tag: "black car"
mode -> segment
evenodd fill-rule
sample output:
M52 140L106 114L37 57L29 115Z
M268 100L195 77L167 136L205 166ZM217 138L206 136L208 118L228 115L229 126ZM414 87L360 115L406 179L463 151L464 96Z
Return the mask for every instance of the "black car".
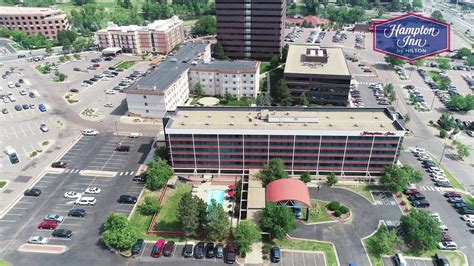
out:
M271 262L276 263L280 262L281 256L280 250L279 247L272 247L270 253L270 258Z
M14 109L15 107L15 110L20 111L22 110L22 106L20 105L15 105Z
M464 215L469 214L473 214L474 216L474 209L467 207L463 207L458 209L457 209L460 214Z
M115 70L117 69L114 67L109 67L108 70L116 71Z
M61 229L57 229L53 231L52 236L55 237L70 238L72 236L73 232L71 230Z
M89 80L93 82L95 82L99 81L99 78L94 77L89 79Z
M445 181L439 181L435 183L436 186L441 187L454 187L449 183L451 182Z
M142 248L144 243L144 240L142 239L138 239L137 241L132 248L131 252L133 256L134 255L140 254Z
M42 191L40 189L36 188L30 188L32 189L28 189L24 191L24 196L34 196L36 197L41 195Z
M214 243L207 243L205 247L205 254L206 258L214 258L215 256L215 250Z
M24 104L23 103L22 108L25 110L29 109L29 105L28 104Z
M423 196L423 194L418 192L419 193L415 193L409 196L410 201L412 201L424 199L426 198L424 194Z
M24 82L24 80L23 79L19 79L18 82L18 83L23 84Z
M202 242L198 242L194 248L194 258L199 259L205 258L204 257L204 243Z
M53 162L51 165L52 168L67 168L67 162L61 161L56 161L58 162Z
M78 93L80 91L77 89L73 89L75 88L69 90L69 91L74 93Z
M36 94L34 92L30 92L29 95L30 98L36 98Z
M86 213L87 212L83 209L73 209L69 211L68 216L75 217L81 217L81 218L85 217Z
M138 176L134 176L132 180L132 181L141 182L146 182L146 176L144 175L140 175Z
M419 200L414 200L412 203L414 207L419 208L426 208L430 206L430 204L427 200L423 199Z
M435 255L435 265L440 266L448 266L450 265L448 260L447 259L443 254L437 253Z
M182 253L183 257L187 258L192 257L193 251L193 243L191 242L189 242L185 244L183 248Z
M453 206L453 207L457 209L464 208L464 207L468 207L467 203L463 202L458 202L451 205Z
M121 195L118 200L119 203L131 204L135 204L137 201L137 197L136 197L129 195Z
M215 250L215 257L218 258L223 258L224 254L224 245L220 243L216 245Z

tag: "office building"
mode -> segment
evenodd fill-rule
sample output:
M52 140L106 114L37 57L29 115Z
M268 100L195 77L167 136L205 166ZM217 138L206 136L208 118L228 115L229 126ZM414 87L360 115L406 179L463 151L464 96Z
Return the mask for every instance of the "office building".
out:
M192 43L190 42L183 45L176 53L173 57L169 57L158 65L154 70L139 79L124 90L130 116L135 116L153 118L162 118L164 113L169 110L173 110L178 106L183 105L189 96L188 70L192 62L196 60L202 60L206 61L210 60L210 45L207 43Z
M286 4L286 0L216 0L217 38L222 45L227 56L232 58L247 59L253 59L265 61L269 61L273 55L281 55L284 39Z
M179 107L172 111L168 111L164 117L163 122L166 144L170 152L172 165L177 173L244 173L251 169L260 169L273 158L282 159L288 172L295 175L307 170L313 175L326 175L333 171L338 175L350 177L364 177L381 175L385 166L395 164L399 157L405 131L403 117L384 108L351 108L257 107Z
M304 92L310 103L321 105L327 105L344 106L348 105L351 75L341 48L322 48L317 46L297 45L290 45L284 71L284 79L290 90L293 98L296 99Z
M202 86L204 95L215 96L223 96L227 92L237 98L246 97L256 98L259 90L260 70L260 62L256 61L216 61L206 62L200 61L195 64L190 66L189 73L189 79L190 89L193 90L198 83Z
M119 26L111 22L107 23L107 28L99 30L96 34L100 49L104 49L110 47L121 47L124 53L157 52L163 54L168 54L171 50L184 41L184 30L183 21L176 16L173 16L172 18L164 20L157 20L146 26L128 25L130 26Z
M68 19L66 13L65 13L58 9L52 8L42 8L1 6L0 11L0 28L5 27L11 30L18 30L24 32L29 35L41 34L50 39L55 39L59 30L65 30L70 28Z

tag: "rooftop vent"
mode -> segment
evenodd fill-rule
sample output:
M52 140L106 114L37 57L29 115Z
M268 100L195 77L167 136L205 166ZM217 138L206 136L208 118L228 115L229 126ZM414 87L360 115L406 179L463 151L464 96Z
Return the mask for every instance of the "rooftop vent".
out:
M354 119L354 116L350 116L351 119Z
M187 118L189 117L188 114L185 114L184 117Z
M381 123L380 126L382 128L384 128L385 127L383 123Z
M233 126L235 124L232 122L230 122L230 125Z
M183 122L181 122L181 126L184 126L186 124Z
M327 116L324 118L328 119L331 117Z
M290 113L291 112L286 112L286 115L289 115Z
M231 118L235 118L235 116L233 115L231 115Z
M377 116L375 116L374 119L379 119L379 117Z
M210 123L206 122L205 125L208 126L209 124Z
M283 123L281 122L279 122L279 126L283 126Z
M258 123L254 123L254 126L258 126Z
M273 110L272 115L275 115L277 113L274 111Z
M354 124L354 127L358 127L358 124Z
M304 126L308 126L308 123L306 122L304 122Z
M213 116L210 114L208 114L208 118L211 118Z
M330 123L330 124L327 125L330 127L334 126Z

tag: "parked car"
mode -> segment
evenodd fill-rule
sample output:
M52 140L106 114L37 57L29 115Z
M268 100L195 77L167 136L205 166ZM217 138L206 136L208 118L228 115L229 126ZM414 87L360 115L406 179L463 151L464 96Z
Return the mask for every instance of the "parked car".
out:
M116 147L116 151L123 152L129 152L130 148L130 146L129 145L119 144Z
M78 217L82 218L85 217L87 212L83 209L75 209L77 208L73 209L68 212L68 216L74 217Z
M47 220L46 221L42 221L38 226L37 228L39 229L43 229L54 230L58 226L58 222L57 221Z
M63 229L57 229L53 231L52 236L56 237L65 238L70 238L72 236L73 232L71 230Z
M183 257L188 258L193 256L193 254L194 242L190 241L189 241L184 245L182 253Z
M164 247L163 256L167 257L171 257L173 254L175 246L175 242L173 241L168 241L165 245Z
M131 251L132 255L135 255L140 254L141 251L144 243L144 240L142 239L138 239L136 243L133 246Z
M40 236L33 236L29 238L28 243L33 244L48 244L46 243L50 240L48 238Z
M196 259L200 259L204 258L204 244L203 242L199 242L195 245L194 250L194 258Z
M161 239L157 241L153 247L152 252L152 257L156 258L161 257L165 243L165 240Z
M464 215L471 214L473 214L474 216L474 209L467 207L462 207L457 210L460 214Z
M470 214L466 214L468 215L464 215L461 217L464 221L468 222L466 221L474 220L474 215Z
M95 136L99 134L99 132L95 130L89 129L84 129L83 131L82 129L82 134L86 136Z
M32 196L36 197L41 195L42 191L38 188L30 188L32 189L28 189L24 191L24 196Z
M218 258L223 258L224 254L224 245L221 243L220 243L216 245L215 250L215 257Z
M77 199L81 198L83 196L81 195L83 194L79 193L73 191L69 191L64 193L64 198Z
M42 112L46 112L47 110L45 105L43 104L39 104L38 109Z
M462 197L462 193L453 191L449 192L447 192L443 194L443 196L448 198L451 197Z
M56 161L58 162L53 162L51 165L52 168L67 168L67 162L61 161Z
M425 195L419 192L417 193L411 194L409 197L410 200L412 201L425 199L426 198Z
M68 91L75 93L78 93L80 91L77 89L73 88Z
M453 203L452 206L457 209L464 208L464 207L468 207L467 203L463 202L456 202L458 203Z
M437 244L438 248L444 250L456 250L457 248L457 244L453 241L442 241Z
M231 244L228 244L225 250L226 251L225 256L225 262L229 264L233 264L235 262L237 250L234 244L230 243Z
M450 183L449 181L439 181L435 183L436 186L443 187L453 187Z
M270 251L270 259L272 263L276 263L280 262L281 257L280 248L275 246L276 247L272 247Z
M101 191L101 189L97 187L88 187L85 191L86 194L99 194Z
M453 240L451 236L447 233L445 232L442 233L443 241L451 241Z
M92 206L96 204L97 201L95 197L83 197L76 199L75 204L78 205Z
M137 201L137 197L136 197L129 195L121 195L118 200L119 203L131 204L135 204Z
M430 206L430 204L427 200L423 199L419 200L414 200L412 203L413 206L417 208L426 208Z
M214 258L215 256L215 250L214 243L210 243L212 242L208 243L207 243L205 247L205 254L206 258Z
M459 197L450 197L449 199L448 197L448 202L451 203L453 203L464 202L463 198Z
M56 222L61 223L64 219L64 217L60 215L54 214L49 214L44 217L44 221L58 221Z

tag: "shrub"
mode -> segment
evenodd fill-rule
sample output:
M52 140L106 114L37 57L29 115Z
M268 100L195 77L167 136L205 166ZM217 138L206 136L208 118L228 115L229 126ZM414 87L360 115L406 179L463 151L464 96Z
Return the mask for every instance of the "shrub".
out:
M430 125L433 125L435 123L433 122L435 121L431 120L429 122Z
M334 214L336 217L340 217L342 214L343 213L339 210L336 210L334 213Z
M336 211L337 210L341 207L340 203L336 201L331 201L333 202L329 203L327 208L332 211Z
M447 137L448 136L448 132L446 130L442 129L440 131L440 137L443 139Z
M349 212L349 208L346 207L346 206L342 206L337 210L339 211L343 214L345 214Z

